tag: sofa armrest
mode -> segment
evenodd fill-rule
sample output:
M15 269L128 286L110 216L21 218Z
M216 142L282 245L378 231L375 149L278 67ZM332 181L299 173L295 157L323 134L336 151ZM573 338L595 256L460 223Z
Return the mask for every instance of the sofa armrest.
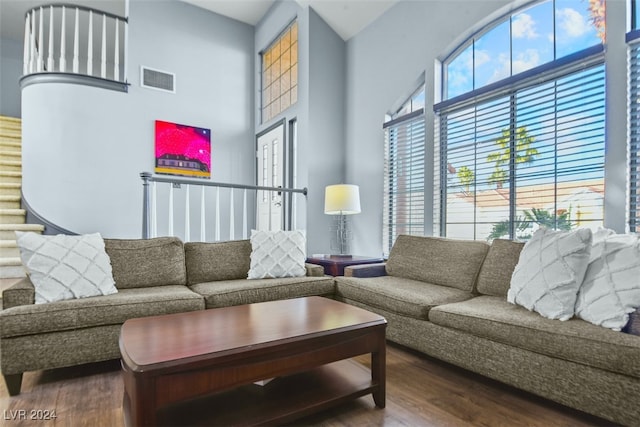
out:
M623 331L624 332L631 334L640 336L640 308L634 312L630 313L628 322Z
M35 289L32 283L28 277L26 277L3 291L2 296L2 308L6 309L17 306L26 305L30 305L35 303Z
M362 278L375 277L386 276L386 263L377 263L375 264L370 264L347 266L344 270L344 276L349 277L355 277Z
M306 276L311 277L321 277L325 275L324 271L324 267L319 265L307 263L305 263L306 275Z

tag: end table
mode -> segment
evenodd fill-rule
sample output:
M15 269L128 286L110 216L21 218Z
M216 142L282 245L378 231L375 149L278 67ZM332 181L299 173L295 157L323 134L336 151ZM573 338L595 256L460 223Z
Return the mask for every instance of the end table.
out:
M345 267L353 265L369 264L380 263L384 261L381 257L362 256L352 255L314 255L306 259L306 263L309 263L323 266L325 274L333 276L343 276Z

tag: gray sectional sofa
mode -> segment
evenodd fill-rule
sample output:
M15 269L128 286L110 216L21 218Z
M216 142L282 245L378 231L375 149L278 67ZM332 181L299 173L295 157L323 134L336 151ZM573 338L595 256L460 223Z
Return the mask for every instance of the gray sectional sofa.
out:
M105 240L118 292L112 295L35 305L33 286L27 278L3 292L4 311L0 311L0 366L11 393L19 393L22 372L118 358L118 335L122 323L129 318L313 295L330 297L384 315L388 322L387 339L470 370L603 418L626 425L640 425L640 336L613 331L576 319L564 322L547 319L505 300L511 276L523 244L497 239L490 245L480 242L423 237L399 236L386 264L347 267L344 277L323 276L323 267L307 265L307 276L295 278L247 280L251 249L250 241L215 243L183 243L174 237L143 240Z
M250 262L251 245L248 240L219 243L184 243L176 238L165 237L146 240L105 240L105 248L111 260L112 270L118 292L110 295L61 301L35 305L35 290L28 277L3 292L3 309L0 313L0 368L11 396L19 393L23 372L36 370L56 368L120 358L118 339L121 326L127 319L132 318L199 310L209 308L315 295L333 296L335 287L333 278L323 275L323 267L307 264L307 277L252 280L246 280Z
M508 302L506 297L511 276L523 244L504 240L494 240L490 246L482 242L406 236L399 236L385 265L346 267L344 277L336 277L336 299L384 315L388 322L387 339L440 359L585 412L625 425L640 425L640 336L610 330L575 318L568 321L551 320Z

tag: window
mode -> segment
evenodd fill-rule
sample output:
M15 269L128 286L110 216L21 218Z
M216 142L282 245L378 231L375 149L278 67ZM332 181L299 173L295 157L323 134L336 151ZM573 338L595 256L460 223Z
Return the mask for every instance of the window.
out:
M640 232L640 30L640 0L634 0L631 4L631 32L627 34L629 71L628 79L629 101L628 117L629 123L629 209L628 215L629 231L637 233Z
M424 235L424 224L425 128L424 105L425 93L423 85L418 91L411 96L396 113L390 115L384 125L385 137L384 147L383 236L383 253L387 256L398 234Z
M435 157L436 165L434 222L441 235L454 238L475 239L513 238L528 239L540 225L563 230L583 226L595 228L603 225L605 122L605 77L603 39L596 24L595 6L605 4L598 0L589 2L558 0L541 2L516 12L465 44L452 59L444 63L443 93L448 94L449 100L436 104L438 145ZM579 31L568 24L584 23ZM546 23L555 16L556 26Z
M285 30L261 55L262 61L262 97L261 110L263 123L268 121L297 102L298 80L298 29L297 22L293 21Z

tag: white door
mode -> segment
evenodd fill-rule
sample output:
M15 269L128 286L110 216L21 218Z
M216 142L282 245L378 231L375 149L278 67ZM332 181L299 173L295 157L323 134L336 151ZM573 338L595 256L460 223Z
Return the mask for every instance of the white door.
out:
M268 187L282 187L284 179L284 123L258 136L257 141L257 185ZM265 191L257 191L257 230L279 230L283 229L283 198L282 193Z

